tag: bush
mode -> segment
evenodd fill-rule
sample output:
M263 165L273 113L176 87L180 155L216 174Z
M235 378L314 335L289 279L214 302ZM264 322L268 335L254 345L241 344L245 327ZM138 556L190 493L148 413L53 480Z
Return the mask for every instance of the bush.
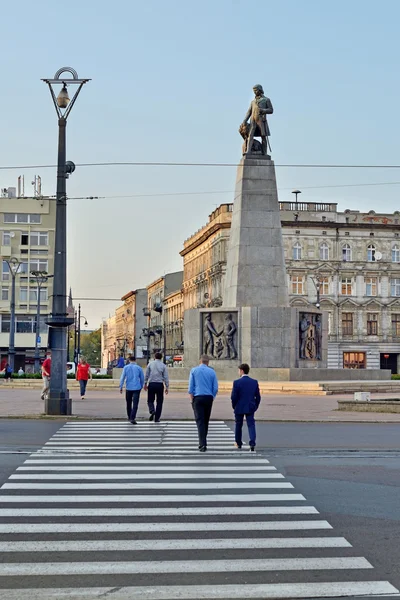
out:
M400 374L392 374L391 377L392 380L400 380Z

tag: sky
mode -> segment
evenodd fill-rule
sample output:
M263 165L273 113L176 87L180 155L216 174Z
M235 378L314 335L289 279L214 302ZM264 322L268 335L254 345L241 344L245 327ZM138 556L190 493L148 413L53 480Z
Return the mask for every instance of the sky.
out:
M118 162L238 163L242 141L238 131L252 97L252 86L260 82L275 107L270 120L272 156L277 165L300 164L384 165L400 164L399 77L398 73L400 1L338 0L334 3L318 0L287 0L252 3L247 0L112 0L70 0L65 5L46 0L15 0L2 6L0 70L3 82L0 104L0 167L15 166L20 169L0 169L0 187L16 186L18 175L25 175L25 194L35 173L42 177L44 195L55 194L55 168L22 169L31 165L55 165L57 150L57 118L48 90L40 78L51 78L61 66L72 66L81 77L91 78L72 109L67 128L67 158L77 163ZM105 299L119 298L129 290L143 287L165 273L182 269L182 242L208 221L208 216L221 202L232 202L236 167L79 166L68 181L68 282L75 298L98 298L102 301L81 301L83 313L94 330L119 304ZM279 200L290 200L293 188L302 190L301 201L339 202L339 209L398 211L400 185L359 186L355 184L400 182L400 169L297 168L277 167ZM89 196L103 196L99 200L77 199Z

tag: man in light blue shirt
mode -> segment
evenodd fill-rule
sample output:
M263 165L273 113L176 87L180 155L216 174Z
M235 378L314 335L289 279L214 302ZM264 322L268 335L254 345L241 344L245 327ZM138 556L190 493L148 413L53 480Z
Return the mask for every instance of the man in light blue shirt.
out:
M136 420L136 416L138 408L141 390L144 384L144 376L142 368L136 364L136 360L134 356L130 356L128 364L124 366L120 381L120 392L122 395L124 382L126 386L126 403L128 419L133 424L137 424Z
M207 436L213 401L218 392L218 381L214 370L209 367L209 357L206 355L202 355L200 365L192 369L190 375L188 392L191 399L193 409L197 426L199 439L199 448L200 452L206 452L207 448Z

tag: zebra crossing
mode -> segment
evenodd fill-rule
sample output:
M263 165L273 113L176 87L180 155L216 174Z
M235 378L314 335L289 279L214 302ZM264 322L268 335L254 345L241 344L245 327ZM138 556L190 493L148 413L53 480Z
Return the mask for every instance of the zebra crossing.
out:
M80 421L64 424L41 449L31 455L9 478L0 491L0 596L10 600L86 600L109 597L118 600L206 600L380 596L400 597L399 591L388 582L375 577L373 566L351 546L348 540L335 534L331 526L276 468L260 455L234 449L232 432L222 421L210 423L208 454L198 454L196 425L191 421L131 424L117 421L88 422Z

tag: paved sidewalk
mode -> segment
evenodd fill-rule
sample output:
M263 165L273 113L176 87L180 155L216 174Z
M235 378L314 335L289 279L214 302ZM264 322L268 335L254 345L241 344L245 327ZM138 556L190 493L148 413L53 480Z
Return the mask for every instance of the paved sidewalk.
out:
M400 423L400 414L347 412L337 412L337 403L338 399L353 398L350 395L319 396L272 394L263 396L261 405L257 415L258 420L272 421L339 422L377 422ZM72 394L73 400L73 414L79 417L108 418L126 418L124 395L120 395L118 389L112 392L91 391L89 387L87 399L82 401L74 390ZM40 390L28 390L8 389L4 386L0 386L0 417L26 417L43 415L44 403L40 399ZM163 419L193 419L193 412L187 395L183 393L172 393L165 398L163 415ZM218 396L214 404L212 418L217 419L229 420L233 417L229 398L227 394ZM142 392L139 408L138 419L147 418L146 393ZM372 394L373 398L384 398L385 394ZM389 397L394 395L385 395Z

